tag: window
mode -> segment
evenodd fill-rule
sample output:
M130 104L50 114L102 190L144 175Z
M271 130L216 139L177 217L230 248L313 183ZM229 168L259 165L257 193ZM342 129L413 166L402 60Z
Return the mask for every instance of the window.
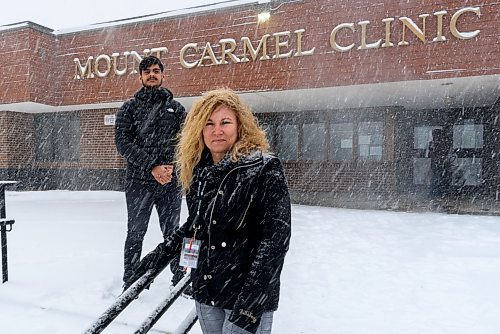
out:
M413 157L413 184L417 185L421 185L428 186L431 184L431 160L429 157L429 147L430 143L433 139L432 133L434 129L441 129L442 131L442 126L434 125L422 125L414 127L413 140L413 150L419 150L418 157Z
M330 134L330 145L329 160L351 160L353 157L353 131L354 123L331 123Z
M80 126L79 115L75 113L69 114L42 114L35 116L35 156L37 161L53 162L74 161L79 161L80 141Z
M260 121L259 120L259 124L261 128L265 131L266 135L266 137L270 146L271 151L273 151L275 150L274 145L275 147L274 140L274 128L271 124Z
M463 125L453 125L453 148L483 148L483 124L474 124L474 120L466 120Z
M359 122L358 141L359 159L364 160L382 160L383 134L383 122L377 122L370 121L366 122Z
M432 140L432 131L435 129L442 129L442 126L418 126L414 127L414 149L427 149L429 146L429 142L433 141Z
M304 123L303 126L303 139L302 158L305 160L309 160L320 161L324 160L325 134L326 130L325 123Z
M359 114L350 111L343 113L337 113L333 114L312 112L307 115L290 113L268 116L265 128L274 152L283 160L302 161L351 161L364 160L381 161L383 156L384 134L384 122L377 115L371 115L367 118L358 119Z
M416 185L430 185L431 171L431 159L427 158L413 158L413 183Z
M451 164L452 176L452 181L453 185L458 187L465 186L477 186L481 185L482 181L482 158L470 157L472 158L457 158L453 160Z
M276 131L276 153L280 159L285 160L297 160L298 156L298 126L295 124L282 124L277 124Z

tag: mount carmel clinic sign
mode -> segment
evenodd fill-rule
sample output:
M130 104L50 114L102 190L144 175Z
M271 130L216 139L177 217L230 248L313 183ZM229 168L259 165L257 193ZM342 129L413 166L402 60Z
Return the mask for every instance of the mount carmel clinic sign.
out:
M363 50L394 47L411 45L406 39L407 31L411 32L423 43L437 43L446 41L443 29L445 20L449 20L447 27L454 38L465 40L479 36L480 30L462 31L458 28L459 22L467 19L470 15L462 16L468 12L480 17L480 7L464 7L452 13L445 10L437 11L432 14L419 14L420 21L418 25L412 19L404 16L398 18L399 23L393 18L389 17L382 20L385 25L385 37L375 41L367 41L367 32L371 21L365 20L354 23L349 22L339 24L331 30L328 41L332 51L341 53L350 51L354 49ZM243 37L238 41L233 38L222 38L214 44L208 42L204 44L192 43L185 44L179 51L179 60L182 67L187 69L206 66L215 66L254 61L265 61L271 59L281 59L295 57L314 56L317 47L311 47L307 50L303 47L306 29L299 29L294 31L283 31L261 36L260 40L253 43L249 37ZM114 52L110 55L102 54L95 57L90 55L83 64L78 57L74 59L75 69L74 79L104 78L112 74L120 76L137 73L138 64L144 56L153 54L159 57L170 51L165 46L142 50L142 55L135 51ZM436 29L428 40L426 28L426 22L431 19L436 20ZM401 38L398 42L391 39L395 29L401 29ZM342 43L338 39L339 34L343 34ZM344 41L351 38L352 44ZM294 49L290 49L290 45L295 45ZM274 47L268 48L271 43Z

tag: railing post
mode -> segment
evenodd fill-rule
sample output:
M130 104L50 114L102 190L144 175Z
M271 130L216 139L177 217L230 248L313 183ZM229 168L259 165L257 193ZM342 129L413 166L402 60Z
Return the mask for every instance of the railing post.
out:
M8 266L7 247L6 226L5 224L1 224L0 234L0 238L2 254L2 283L4 283L8 281Z
M2 283L8 282L8 268L7 245L7 223L3 221L0 225L1 226L0 231L0 240L2 256ZM17 181L0 181L0 219L5 220L6 216L5 190L5 186L11 185L17 183Z

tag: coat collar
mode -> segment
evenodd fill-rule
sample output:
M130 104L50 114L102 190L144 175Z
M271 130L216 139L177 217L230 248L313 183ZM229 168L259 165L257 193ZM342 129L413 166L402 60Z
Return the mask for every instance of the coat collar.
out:
M262 151L258 150L254 150L249 154L240 158L240 160L235 162L231 161L229 151L220 162L214 165L209 151L205 149L204 153L203 153L201 162L198 166L204 173L217 174L222 172L226 172L234 168L239 167L244 167L250 165L252 165L257 162L263 160L263 155Z
M172 92L166 88L162 87L158 88L152 87L143 87L138 91L136 92L134 96L139 100L156 102L154 101L167 101L172 100L173 96Z

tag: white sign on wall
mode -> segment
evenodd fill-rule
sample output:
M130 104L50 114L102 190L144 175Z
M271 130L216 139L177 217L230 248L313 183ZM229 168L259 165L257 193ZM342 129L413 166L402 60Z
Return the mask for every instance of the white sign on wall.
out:
M116 115L112 114L113 115L105 115L104 118L104 125L115 125Z

